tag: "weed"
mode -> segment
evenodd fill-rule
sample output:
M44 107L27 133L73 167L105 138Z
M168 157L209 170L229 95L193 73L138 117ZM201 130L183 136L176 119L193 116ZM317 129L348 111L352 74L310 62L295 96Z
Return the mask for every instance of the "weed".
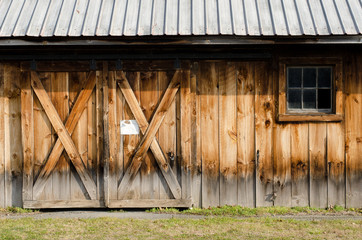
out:
M148 212L157 213L187 214L199 215L210 216L260 216L283 215L311 214L322 214L340 212L351 212L362 213L360 209L346 209L340 206L335 206L332 208L324 209L308 207L266 207L250 208L239 206L224 206L220 207L210 207L205 209L199 208L194 208L185 210L181 210L173 208L154 208L146 211Z
M151 208L153 209L146 210L146 212L155 213L165 213L176 214L181 213L178 209L174 208Z
M117 213L121 213L126 212L122 209L113 209L109 211L112 212Z
M27 209L22 208L18 207L6 207L8 208L3 209L5 208L0 208L0 212L9 213L28 213L37 212L37 210Z

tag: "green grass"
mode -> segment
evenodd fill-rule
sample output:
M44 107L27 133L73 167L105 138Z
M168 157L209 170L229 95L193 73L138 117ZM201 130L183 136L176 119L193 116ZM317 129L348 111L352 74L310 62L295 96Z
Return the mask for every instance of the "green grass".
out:
M37 212L36 210L28 209L26 209L18 207L9 207L5 208L0 208L0 212L7 213L28 213Z
M315 239L358 239L362 232L362 221L358 220L333 220L313 221L289 220L266 218L258 218L238 219L227 217L213 217L201 219L182 219L152 220L119 219L109 218L83 219L50 219L36 220L32 218L12 219L0 219L0 239L8 240L9 239L85 239L89 240L96 239L207 239Z
M259 216L282 215L310 214L323 214L343 212L353 212L361 214L362 213L361 209L346 209L339 206L335 206L327 209L323 209L307 207L268 207L250 208L238 206L224 206L222 207L215 207L204 209L200 208L196 208L184 210L181 210L173 208L155 208L148 210L148 212L159 213L185 214L203 215L210 216Z

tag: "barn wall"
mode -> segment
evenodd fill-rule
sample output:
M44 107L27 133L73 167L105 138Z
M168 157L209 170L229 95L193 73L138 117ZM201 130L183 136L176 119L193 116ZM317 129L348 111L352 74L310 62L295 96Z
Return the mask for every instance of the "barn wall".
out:
M205 207L223 205L239 205L255 207L262 206L301 206L324 207L337 205L358 206L361 202L358 197L361 192L360 185L361 172L358 168L361 163L361 146L358 146L361 127L358 118L362 115L358 100L361 95L358 85L361 80L353 77L354 90L353 104L351 96L347 96L346 105L356 104L346 112L347 120L340 122L286 122L281 123L276 120L278 95L278 74L273 61L266 62L201 62L198 67L199 74L197 80L198 90L196 108L196 117L199 121L200 129L196 129L196 139L201 143L196 145L199 153L194 162L193 181L194 203ZM346 204L345 171L345 154L349 164L347 176L350 188ZM351 149L345 153L345 140L354 142L349 143ZM200 167L202 171L196 171Z
M191 64L190 75L190 120L191 138L186 140L191 142L190 167L191 177L191 192L194 205L203 207L223 205L240 205L252 207L276 205L326 207L330 205L340 205L350 207L362 207L362 126L361 122L362 110L362 61L361 56L351 55L343 58L344 99L343 100L345 115L343 122L327 123L280 123L276 121L278 85L277 64L275 60L246 62L202 61ZM0 145L0 207L9 206L22 206L22 169L23 161L21 131L21 113L20 86L21 72L17 63L0 63ZM117 89L114 96L118 106L125 102ZM126 117L127 109L122 113L116 110L117 118ZM170 142L161 140L163 129L158 135L159 141L166 145ZM159 80L163 76L163 72L157 72ZM138 76L127 73L130 78ZM124 150L116 148L117 153Z
M0 207L7 206L22 206L22 171L23 157L22 153L21 122L20 79L21 74L18 64L0 64L0 134Z

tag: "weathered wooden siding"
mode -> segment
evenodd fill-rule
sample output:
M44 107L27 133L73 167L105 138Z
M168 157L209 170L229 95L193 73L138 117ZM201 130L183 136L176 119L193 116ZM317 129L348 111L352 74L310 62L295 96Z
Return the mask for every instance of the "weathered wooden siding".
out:
M344 111L344 119L340 122L296 122L280 123L276 120L278 93L278 64L274 58L267 61L197 61L182 72L181 87L170 106L156 135L156 139L176 177L178 183L181 187L182 198L192 197L192 203L197 206L239 205L253 207L275 205L325 207L332 205L352 207L362 207L362 91L361 56L351 55L343 57L343 73L340 77L344 86L337 86L344 89L341 97ZM134 135L120 136L120 120L136 119L118 85L120 72L111 70L105 75L103 68L96 72L97 84L73 133L72 139L93 179L97 183L97 199L102 201L106 189L110 200L130 200L153 199L163 203L174 197L150 149L145 160L126 194L120 198L117 188L142 137ZM33 114L24 110L26 106L21 104L21 98L30 98L27 85L22 80L30 76L21 72L19 63L0 63L0 206L22 206L23 197L33 199L32 192L22 192L23 186L32 184L23 179L23 165L28 177L31 170L37 176L41 165L58 138L40 103L34 95ZM174 73L172 61L159 67L158 62L144 67L141 62L134 64L125 62L123 68L127 79L147 121L151 119ZM42 71L39 76L61 119L65 122L89 72L63 72L63 67L50 72ZM77 174L64 151L62 157L37 200L61 200L80 203L88 198ZM106 188L103 188L103 107L102 81L107 81L108 122L107 129L109 140L109 171ZM22 125L34 129L33 135L22 135ZM22 145L34 150L33 156L23 150ZM34 165L27 165L29 159L34 159Z
M361 121L362 111L362 60L361 55L356 56L352 56L348 57L345 63L345 138L346 144L345 148L346 168L346 203L347 207L362 206L362 131L362 125Z

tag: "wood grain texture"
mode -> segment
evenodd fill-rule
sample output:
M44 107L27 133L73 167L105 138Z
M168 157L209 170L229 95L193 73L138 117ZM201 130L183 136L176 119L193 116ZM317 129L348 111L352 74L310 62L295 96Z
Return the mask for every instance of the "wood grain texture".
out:
M140 167L142 163L142 161L155 138L155 135L157 132L168 109L172 103L173 100L178 90L180 82L180 77L177 71L168 86L157 108L154 113L151 121L145 132L143 137L136 150L130 162L131 162L118 188L119 194L122 197L128 191L129 187L129 183L134 179L135 175ZM134 113L137 112L137 106L134 106L133 111ZM177 193L181 189L176 189L175 189ZM142 130L142 124L140 123L140 127ZM120 88L123 89L128 89L126 88ZM177 194L175 197L178 198ZM141 113L138 114L141 115Z
M274 196L274 206L285 206L290 207L292 204L292 192L291 169L291 128L290 124L275 123L273 129L273 176L273 180L274 184L273 188ZM275 96L282 93L283 90L285 95L285 90L278 89L278 83L280 79L277 69L276 60L274 60L272 64L271 73L273 77L273 81ZM281 104L279 102L279 107L285 107L285 103ZM275 100L274 103L278 103Z
M215 62L210 63L202 62L200 65L200 110L201 117L200 121L201 135L201 148L202 170L202 207L206 208L212 206L217 206L221 203L219 201L220 187L220 180L219 176L220 170L219 147L219 132L218 103L218 96L219 92L218 85L218 69Z
M5 64L4 75L4 93L5 97L4 101L5 145L5 190L6 191L5 198L5 206L22 206L22 171L23 161L21 141L22 134L21 133L21 109L20 86L20 79L21 77L19 67L15 64Z
M82 100L83 102L83 107L82 112L79 113L79 118L75 126L73 133L71 134L73 142L80 154L83 163L87 168L88 162L87 158L88 146L87 138L88 130L87 115L88 111L87 106L87 100L89 99L93 89L89 89L88 91L87 99ZM87 81L87 72L69 72L69 105L72 112L78 99L77 97L83 95L83 88ZM70 165L70 173L69 177L70 185L70 198L72 201L79 200L87 200L87 192L82 183L76 171L72 165ZM91 173L88 168L86 169Z
M148 122L151 121L153 115L159 101L158 90L157 72L147 71L149 72L141 72L140 87L141 85L140 94L140 102L142 110ZM160 181L157 174L158 168L154 157L151 151L147 150L146 154L140 168L141 178L141 198L148 199L153 199L159 197L159 187Z
M274 198L273 185L273 158L272 154L273 140L274 111L273 96L273 84L271 75L268 67L268 63L262 62L256 64L255 85L255 131L256 153L256 207L263 206L272 206Z
M190 70L186 71L183 71L181 77L180 105L180 113L181 117L180 122L180 135L181 141L180 145L181 149L181 179L182 199L191 199L191 153L191 140L192 136L191 125L191 112L192 108L191 99L191 87Z
M69 114L69 74L65 72L56 72L51 74L51 78L50 82L52 91L48 93L50 97L55 109L59 115L60 119L64 124ZM60 155L56 165L53 171L52 178L52 188L53 192L54 200L70 200L71 196L70 175L70 163L69 159L65 153ZM56 131L53 130L53 135L56 135Z
M328 206L334 206L336 205L341 206L345 206L345 172L344 139L344 125L341 123L327 123L327 164L328 174Z
M361 121L362 109L362 75L361 71L362 67L362 59L359 55L358 57L348 57L348 61L346 61L345 67L346 71L345 75L346 83L345 117L346 117L345 127L346 141L345 139L346 147L345 145L346 155L346 180L347 178L346 187L346 207L362 207L362 163L361 159L362 153L362 125Z
M5 187L5 192L4 196L5 198L5 204L4 202L5 207L10 206L12 205L11 198L12 193L11 164L11 159L10 130L10 101L9 96L11 89L11 73L9 73L9 66L5 64L4 69L4 124L4 138L5 142L4 147L4 155Z
M87 164L88 171L91 172L94 182L96 182L98 186L99 184L97 181L97 135L96 102L96 96L95 85L94 85L92 90L93 90L91 95L87 103L87 122L88 124L87 129L88 133L87 140L88 141ZM94 79L96 78L94 72Z
M0 207L4 208L5 206L5 193L6 195L5 188L5 136L4 134L5 132L4 125L4 117L0 118ZM0 116L4 116L4 64L0 62Z
M285 206L290 207L292 204L292 195L291 172L291 154L290 150L291 148L290 125L286 124L275 124L273 131L273 151L274 189L274 205L279 206Z
M189 199L139 199L135 200L127 199L126 200L122 200L112 201L109 206L111 208L146 208L161 207L165 208L169 207L173 207L186 208L191 206L191 200Z
M109 190L110 188L109 197L111 199L117 199L117 192L116 190L118 185L117 172L118 167L117 158L117 141L116 136L120 132L116 132L117 126L116 106L117 102L116 97L116 93L117 87L115 74L114 70L109 72L108 87L108 105L109 137L109 143L110 141L109 149L110 153L109 162Z
M236 102L237 114L237 165L238 197L238 205L250 207L255 207L255 132L254 106L255 100L255 65L251 63L238 63L237 74L237 97Z
M81 157L72 140L67 130L63 124L58 114L44 88L38 76L35 72L31 73L32 82L32 86L49 119L58 135L63 145L67 152L69 157L77 171L83 182L92 200L96 197L96 192L95 185L84 165L81 159Z
M220 157L220 205L237 205L238 193L237 170L237 127L236 122L237 118L236 111L236 92L237 88L236 81L236 70L235 63L228 62L219 64L219 122L220 129L219 131Z
M22 135L23 157L24 155L23 164L23 193L22 200L33 200L33 183L34 151L34 140L33 101L33 95L31 87L31 81L29 72L25 72L22 74L21 87L21 115ZM2 150L4 148L1 146ZM1 115L1 109L0 112Z
M124 168L120 179L122 179L125 171L129 166L132 155L138 144L140 140L140 135L124 135L123 138L124 163ZM124 78L128 79L130 87L128 88L134 93L135 99L134 106L139 106L140 102L140 72L127 72ZM140 179L140 172L138 172L128 192L125 196L125 199L140 199L140 186L141 184ZM129 105L126 100L126 96L123 99L123 104L124 108L123 112L125 120L133 120L137 119L133 114ZM126 94L121 91L122 95ZM117 73L117 77L121 74ZM146 123L148 121L145 119ZM120 86L120 90L122 89Z
M96 157L97 187L97 199L104 200L104 195L103 172L104 174L103 167L104 163L103 162L103 110L103 85L102 72L100 71L95 71L96 89L96 128L97 126L96 133L96 142L97 150Z
M291 151L291 169L292 191L292 206L309 206L309 145L308 147L309 142L308 138L309 134L309 126L306 122L306 124L294 124L290 125Z
M54 209L75 208L104 208L105 206L103 201L95 200L83 200L78 201L74 200L71 201L67 200L47 200L43 201L24 201L23 206L24 208L35 209Z
M167 159L168 163L175 173L177 171L176 166L177 168L176 160L177 156L176 155L176 101L174 100L171 105L167 112L165 117L159 129L158 134L158 140L160 147L164 153ZM159 84L158 93L160 97L167 87L171 78L167 72L158 72L158 80ZM160 180L160 199L164 199L173 198L172 192L171 192L165 179L161 177Z
M279 114L278 117L278 122L341 122L343 119L343 115L339 114L332 114L312 115L295 115Z
M202 170L201 159L201 138L200 129L201 131L200 122L200 93L198 87L200 77L199 66L198 62L194 62L191 69L191 74L190 78L191 84L191 104L192 108L191 119L192 128L191 149L192 154L191 167L191 180L192 202L193 206L202 207L201 199L202 193L201 174Z
M328 203L327 202L327 163L326 158L327 150L326 127L326 123L309 123L309 148L310 170L310 207L326 208Z
M176 178L176 177L166 159L166 157L157 141L154 138L150 146L153 155L155 158L159 168L161 170L162 174L169 186L171 191L175 198L181 198L181 188ZM149 126L146 117L143 113L141 107L138 103L137 98L128 82L128 81L124 74L121 71L119 74L121 78L119 81L119 85L122 92L127 102L130 107L130 110L135 117L139 125L142 134L145 134L147 129ZM173 84L172 81L179 81L177 80L179 77L177 72L173 77L171 81L168 86L168 88ZM174 100L169 104L172 106Z
M124 98L121 91L117 85L116 83L116 90L115 88L116 94L116 100L115 104L116 116L116 127L115 131L116 137L116 162L117 168L115 173L116 175L116 184L117 184L115 189L117 189L119 181L123 175L124 169L124 139L122 134L121 136L121 121L124 120ZM116 192L116 199L118 199L118 195ZM116 74L115 72L115 76L116 78Z
M48 157L51 149L53 145L53 141L52 126L41 104L35 94L33 92L33 101L34 133L34 176L37 176L35 183L40 179L40 173L42 165L45 164ZM52 180L52 176L45 181L42 190L37 190L33 185L33 199L38 200L53 199ZM47 92L51 92L51 73L39 73L39 76Z
M110 165L109 161L110 156L109 127L109 117L108 96L109 92L108 91L108 83L109 75L108 66L108 62L104 61L102 63L102 79L103 99L102 101L103 107L102 117L103 121L103 163L104 169L103 173L104 173L103 177L104 189L104 201L106 206L108 206L110 198L109 177L109 169Z
M95 86L96 82L96 76L94 71L89 76L87 81L79 95L77 100L74 104L74 99L78 94L78 92L71 94L73 104L72 110L65 124L65 128L66 127L70 134L72 134L79 120L89 98ZM46 163L39 174L37 179L34 185L34 193L35 195L41 192L43 189L56 164L64 149L64 147L59 138L53 147ZM38 119L34 120L36 124L40 121L47 121L48 126L50 124L48 121L46 116L42 116L46 113L42 112ZM40 104L36 99L35 102L42 110L43 109ZM42 127L41 129L35 128L36 131L41 131ZM39 167L44 163L40 162ZM36 111L35 111L34 115L38 115ZM79 90L79 86L78 86L76 90ZM45 118L47 120L41 120Z

